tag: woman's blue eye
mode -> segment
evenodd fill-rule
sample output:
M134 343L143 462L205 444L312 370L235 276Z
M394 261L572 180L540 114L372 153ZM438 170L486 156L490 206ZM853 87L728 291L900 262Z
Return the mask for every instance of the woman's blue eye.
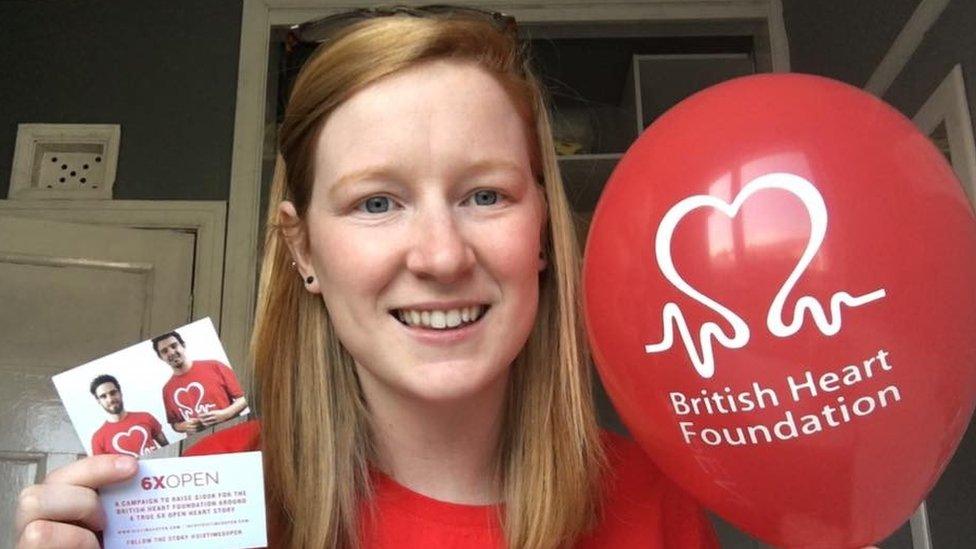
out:
M476 205L486 206L495 204L498 200L498 192L491 190L480 190L474 193L473 198Z
M391 201L389 197L383 196L374 196L366 199L361 205L361 209L362 209L369 213L383 213L388 212L391 208Z

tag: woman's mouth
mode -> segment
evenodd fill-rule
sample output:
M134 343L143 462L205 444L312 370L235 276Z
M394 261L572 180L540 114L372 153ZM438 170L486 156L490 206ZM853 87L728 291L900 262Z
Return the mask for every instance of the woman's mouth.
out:
M391 311L391 315L406 326L437 330L448 330L460 328L474 323L480 320L489 309L490 305L476 305L467 307L438 310L422 309L398 309Z

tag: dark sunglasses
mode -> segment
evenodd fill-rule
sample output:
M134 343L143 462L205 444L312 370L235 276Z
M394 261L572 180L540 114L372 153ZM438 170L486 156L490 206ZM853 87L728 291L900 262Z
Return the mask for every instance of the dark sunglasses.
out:
M357 22L374 18L400 15L425 18L462 19L470 19L489 22L500 32L516 37L518 30L515 18L504 13L483 10L471 7L443 5L410 6L397 5L384 7L363 8L331 15L298 25L289 32L290 42L309 44L320 43L334 37L342 28Z

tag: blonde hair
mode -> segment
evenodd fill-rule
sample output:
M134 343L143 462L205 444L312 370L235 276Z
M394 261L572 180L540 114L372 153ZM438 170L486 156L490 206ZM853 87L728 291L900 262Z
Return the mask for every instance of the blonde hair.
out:
M362 506L371 497L369 463L372 453L368 411L362 396L352 359L337 338L322 299L306 291L291 262L277 214L277 203L289 199L303 218L311 193L314 144L326 116L353 93L382 77L428 60L448 58L472 61L496 76L524 112L540 183L544 188L548 210L545 252L549 265L540 276L539 311L529 339L512 366L498 459L504 497L503 525L508 547L535 548L566 546L596 524L604 459L593 408L585 339L581 329L578 293L580 264L575 232L556 163L545 100L515 37L496 29L490 22L471 18L391 16L367 20L351 26L307 62L294 85L279 135L279 149L272 187L252 349L262 432L269 516L275 545L294 547L356 547Z

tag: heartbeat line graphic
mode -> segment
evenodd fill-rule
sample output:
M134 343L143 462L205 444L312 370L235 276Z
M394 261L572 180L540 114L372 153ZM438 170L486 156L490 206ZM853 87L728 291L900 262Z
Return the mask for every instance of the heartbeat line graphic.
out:
M655 252L658 265L666 279L684 294L720 315L732 328L732 336L726 335L717 323L707 321L700 327L697 346L680 306L671 301L663 307L663 337L661 343L645 344L645 352L649 354L666 351L673 346L677 330L696 371L702 378L712 378L715 370L713 341L729 349L743 348L750 340L750 328L739 315L695 289L679 275L671 257L671 240L677 224L689 213L699 208L708 207L718 210L730 217L735 217L745 201L757 192L768 189L778 189L787 191L799 198L806 208L811 220L811 234L804 252L794 269L774 297L767 314L767 327L771 333L779 337L790 337L803 327L804 313L808 311L814 323L824 335L831 336L839 332L842 326L841 305L854 308L885 297L884 288L856 297L844 291L835 293L830 299L830 318L819 301L810 296L802 296L797 301L790 324L783 324L782 317L787 298L821 246L826 232L828 216L824 200L814 185L802 177L786 173L773 173L756 178L742 189L731 204L709 195L697 195L686 198L670 209L661 221L655 240Z
M699 337L701 352L699 353L692 335L680 307L672 302L668 302L663 309L663 340L659 343L645 345L645 352L651 354L665 351L673 347L675 327L678 331L695 369L702 378L711 378L714 373L714 358L712 340L716 340L726 348L737 349L745 346L750 337L749 328L739 316L720 305L713 310L724 309L725 313L719 312L733 327L733 336L726 336L715 322L706 322L700 327Z

